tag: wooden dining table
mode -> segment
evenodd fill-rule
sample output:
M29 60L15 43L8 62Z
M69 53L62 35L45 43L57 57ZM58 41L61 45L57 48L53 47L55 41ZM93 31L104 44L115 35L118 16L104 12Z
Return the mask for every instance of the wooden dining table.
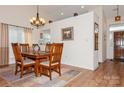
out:
M26 57L32 59L36 62L36 68L35 69L36 77L38 77L39 69L40 62L42 62L42 59L46 58L50 56L50 53L49 52L41 51L37 52L31 51L29 52L23 52L21 53L23 57Z

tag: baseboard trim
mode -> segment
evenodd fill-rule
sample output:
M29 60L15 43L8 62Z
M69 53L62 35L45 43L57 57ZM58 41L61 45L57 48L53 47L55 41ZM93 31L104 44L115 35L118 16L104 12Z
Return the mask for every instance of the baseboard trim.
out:
M5 65L0 65L0 68L3 68L9 66L9 64Z

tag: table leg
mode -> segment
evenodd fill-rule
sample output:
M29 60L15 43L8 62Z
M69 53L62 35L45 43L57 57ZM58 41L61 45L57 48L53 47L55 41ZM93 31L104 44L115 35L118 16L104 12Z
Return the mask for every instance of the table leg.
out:
M36 77L38 77L39 69L39 60L36 60L36 65L35 69Z

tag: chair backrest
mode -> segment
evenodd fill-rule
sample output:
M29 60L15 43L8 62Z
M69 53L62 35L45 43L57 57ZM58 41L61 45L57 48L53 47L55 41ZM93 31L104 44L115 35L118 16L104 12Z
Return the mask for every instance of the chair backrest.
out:
M57 63L57 61L60 65L62 55L63 47L63 43L56 43L52 44L53 47L51 52L50 61L50 65L54 63Z
M32 48L34 46L40 46L37 44L32 44Z
M20 49L18 43L12 43L12 47L15 58L16 62L22 62L23 61Z
M37 52L40 51L40 46L37 44L32 44L32 47L33 51Z
M20 48L21 52L29 52L30 51L29 44L27 43L23 44L20 44Z
M46 44L45 51L45 52L49 52L52 51L52 47L51 49L52 44Z

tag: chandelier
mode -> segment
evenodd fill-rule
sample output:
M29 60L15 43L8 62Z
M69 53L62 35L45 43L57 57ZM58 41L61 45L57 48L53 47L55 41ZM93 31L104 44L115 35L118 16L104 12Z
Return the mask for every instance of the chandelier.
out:
M117 13L117 16L115 16L115 22L117 22L121 21L121 16L119 16L119 7L118 4L116 9Z
M32 17L30 20L31 25L36 26L38 28L40 26L44 25L45 24L45 20L44 19L39 17L39 6L37 4L37 12L36 17Z

